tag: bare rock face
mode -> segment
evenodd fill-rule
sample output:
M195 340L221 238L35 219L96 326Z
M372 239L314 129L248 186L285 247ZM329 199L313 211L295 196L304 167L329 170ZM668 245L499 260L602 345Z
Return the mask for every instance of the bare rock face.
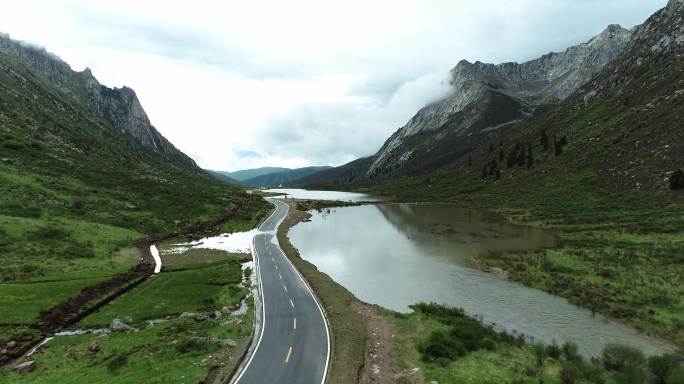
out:
M589 80L612 60L618 56L630 40L632 32L617 25L609 25L604 31L587 42L570 48L563 52L547 54L537 59L520 64L516 63L491 64L461 60L450 72L452 92L444 99L422 108L407 124L392 135L376 155L365 176L371 178L394 172L398 169L410 169L413 161L421 164L416 169L436 167L467 152L484 133L495 134L497 130L516 125L533 115L538 106L558 103L566 98ZM446 142L450 148L440 148ZM425 156L433 158L426 161Z
M8 35L0 34L0 53L12 56L21 62L44 76L63 93L81 105L87 106L95 116L103 120L113 128L123 133L129 134L133 139L147 149L158 153L167 159L183 167L200 170L195 163L161 135L151 123L135 93L131 88L109 88L100 84L88 68L80 72L75 71L65 62L55 55L47 51L43 48L10 39Z

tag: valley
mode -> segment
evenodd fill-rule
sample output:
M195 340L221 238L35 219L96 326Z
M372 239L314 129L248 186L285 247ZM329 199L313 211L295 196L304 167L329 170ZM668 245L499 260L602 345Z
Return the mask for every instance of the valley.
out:
M498 4L461 5L457 13L445 2L423 14L418 4L382 6L381 23L370 4L362 13L352 5L338 8L334 18L299 20L301 4L235 21L225 8L220 23L205 13L200 27L192 17L167 15L161 28L155 11L131 24L110 25L72 4L53 14L57 20L68 14L75 30L87 19L89 33L61 47L76 69L48 49L0 33L0 383L237 383L368 384L521 383L684 384L684 0L668 0L635 26L603 23L595 29L599 14L614 10L616 21L633 20L610 6L558 2L540 7L529 20ZM570 23L557 15L583 7L587 19L547 36L524 32L551 23ZM138 88L105 86L83 62L95 64L108 85L128 75ZM471 25L460 17L478 8ZM244 22L257 29L239 35ZM280 18L294 20L275 30ZM500 62L509 56L524 59L519 62ZM530 9L524 0L514 7Z

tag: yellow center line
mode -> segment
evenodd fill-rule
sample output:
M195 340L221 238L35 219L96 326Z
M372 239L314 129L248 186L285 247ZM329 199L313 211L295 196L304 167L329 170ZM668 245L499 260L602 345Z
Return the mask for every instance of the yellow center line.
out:
M285 360L285 363L288 363L291 356L292 350L292 346L290 346Z
M296 330L297 326L297 320L298 319L294 318L293 323L293 329Z

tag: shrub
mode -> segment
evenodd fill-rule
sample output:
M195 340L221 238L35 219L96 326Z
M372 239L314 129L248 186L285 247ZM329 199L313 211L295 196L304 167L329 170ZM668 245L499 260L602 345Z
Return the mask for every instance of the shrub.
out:
M71 236L70 232L64 229L55 226L51 224L47 226L38 228L32 231L28 232L29 239L34 240L42 241L49 240L66 240Z
M573 365L569 364L565 364L561 369L560 374L560 382L563 384L573 384L576 382L579 375L579 371L577 367Z
M16 150L20 150L24 147L24 143L23 143L16 139L12 138L8 139L5 139L2 144L5 148Z
M128 357L125 353L120 353L113 357L107 364L107 368L111 371L116 371L127 364L128 362Z
M544 364L545 356L546 358L544 345L540 343L537 343L532 346L533 347L533 351L535 355L538 367L542 367Z
M79 211L84 211L86 207L85 200L81 197L76 196L72 198L71 208L74 210Z
M670 372L666 380L666 384L680 384L684 383L684 367L677 367Z
M177 344L176 349L179 353L184 354L195 352L202 352L208 350L208 344L201 339L193 338L189 338L184 341Z
M606 375L604 370L600 366L593 364L581 364L580 366L581 374L582 378L586 381L590 383L600 384L604 384L606 381Z
M621 384L648 384L650 376L648 372L644 367L640 366L627 366L622 371L618 372L615 376L616 381Z
M670 372L676 369L678 364L676 359L671 355L666 354L659 356L652 356L648 358L648 362L647 364L650 371L654 376L655 382L657 384L666 384L666 381Z
M422 349L423 356L423 360L429 362L440 362L445 360L452 361L465 354L466 350L462 343L458 340L445 332L440 331L436 331L431 334L429 339Z
M545 350L545 354L550 357L556 360L560 358L561 354L561 349L554 340L552 344L546 346Z
M680 190L684 189L684 171L681 170L683 169L678 169L671 175L670 182L670 189L673 190Z
M617 344L609 344L605 346L602 355L602 361L605 368L614 371L622 371L632 367L640 367L646 362L643 353L639 350L633 347Z
M581 362L582 358L578 351L578 348L576 344L572 342L565 342L561 348L561 354L564 359L570 362Z

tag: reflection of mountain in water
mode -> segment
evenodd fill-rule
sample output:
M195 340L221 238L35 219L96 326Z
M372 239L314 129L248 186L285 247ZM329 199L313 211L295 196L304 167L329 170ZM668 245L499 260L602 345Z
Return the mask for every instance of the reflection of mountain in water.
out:
M459 243L461 248L465 245L469 251L478 253L482 252L527 249L552 246L556 241L554 237L535 228L513 225L501 222L486 221L484 215L479 211L441 205L423 204L380 204L376 206L385 219L390 223L401 233L421 246L429 246L438 242Z

